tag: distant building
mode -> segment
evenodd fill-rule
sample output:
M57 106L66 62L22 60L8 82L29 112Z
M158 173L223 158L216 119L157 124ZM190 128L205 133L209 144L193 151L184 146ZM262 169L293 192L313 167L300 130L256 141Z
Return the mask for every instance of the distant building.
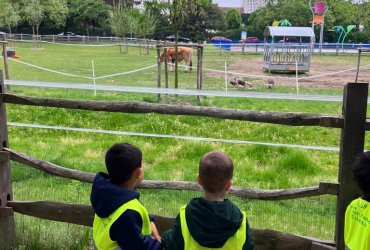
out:
M226 14L229 9L236 9L239 13L243 13L243 9L242 8L230 7L219 7L222 11L222 12Z
M138 9L142 11L146 10L145 9L144 3L146 2L150 2L154 0L134 0L134 2L133 7ZM159 2L168 2L168 0L156 0Z
M243 0L242 7L244 13L249 14L254 12L260 8L266 6L269 1L270 1L273 3L277 3L277 0Z

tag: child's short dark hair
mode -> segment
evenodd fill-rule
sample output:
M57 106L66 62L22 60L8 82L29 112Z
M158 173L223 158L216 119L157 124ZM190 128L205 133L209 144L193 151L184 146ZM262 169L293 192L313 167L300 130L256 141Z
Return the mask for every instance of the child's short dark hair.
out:
M359 155L356 160L353 166L353 174L357 183L361 190L364 194L369 195L370 193L370 150Z
M142 153L140 149L130 144L126 143L119 143L112 146L107 152L105 158L106 167L110 177L112 183L116 184L120 184L130 179L135 169L140 168L142 164Z
M200 161L199 166L199 176L202 186L204 190L210 193L216 193L221 192L224 188L227 182L232 179L234 166L232 160L225 154L221 152L210 152L203 156Z

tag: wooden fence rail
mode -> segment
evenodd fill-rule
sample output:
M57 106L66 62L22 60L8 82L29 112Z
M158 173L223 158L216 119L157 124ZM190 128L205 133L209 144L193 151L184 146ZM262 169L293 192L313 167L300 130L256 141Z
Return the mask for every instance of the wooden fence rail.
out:
M2 94L0 97L4 103L8 103L24 105L50 107L96 111L132 113L152 113L172 115L185 115L209 117L213 118L235 120L257 122L296 126L317 126L339 128L343 127L343 118L340 116L334 116L318 114L287 112L278 112L256 111L240 110L220 108L215 108L195 106L187 106L143 103L137 102L120 102L98 101L91 101L67 99L61 99L23 96L11 94Z
M138 113L153 113L171 115L186 115L255 122L295 126L316 126L338 128L342 129L341 139L338 184L332 183L320 183L320 186L304 188L281 190L262 190L233 187L229 194L249 199L276 200L300 198L328 194L338 195L337 204L336 227L336 248L344 250L344 212L350 201L358 197L359 191L352 178L351 167L357 155L363 152L364 146L365 130L370 130L370 121L366 119L368 91L368 84L354 83L347 84L344 90L343 105L343 113L339 116L306 113L253 111L203 107L166 105L129 102L88 101L81 100L61 99L22 96L6 93L4 83L0 71L0 141L2 145L0 153L0 246L11 249L11 244L15 230L14 227L13 210L22 213L55 220L67 220L72 223L80 223L83 218L75 219L87 215L91 224L92 212L90 206L62 204L57 204L49 202L23 203L13 201L9 160L13 160L56 176L88 182L92 182L94 175L90 173L60 167L54 164L31 157L9 149L7 137L6 103L37 106L109 112ZM332 249L327 243L270 230L253 230L258 249ZM193 182L144 181L139 188L182 190L188 190L199 191L199 187ZM168 218L159 221L159 228L163 229L174 219Z
M13 208L14 211L22 214L44 219L87 226L91 227L93 223L94 212L91 206L74 204L70 204L48 201L36 201L28 202L8 201L6 206ZM335 249L333 246L335 245L334 241L329 241L302 237L295 235L272 230L252 229L257 249L277 249L286 250L305 249L309 250L314 249L331 249ZM155 221L160 234L171 228L174 222L174 218L166 217L155 215Z
M336 184L326 183L321 183L320 186L307 187L303 188L284 189L274 190L267 190L244 188L235 186L230 189L229 194L235 196L247 199L272 200L284 200L301 198L317 196L329 194L336 195L337 193L337 189ZM52 175L70 179L77 180L89 183L92 183L94 178L95 174L85 172L61 167L52 163L32 157L16 151L4 147L5 151L10 153L10 159L14 161L37 169ZM139 188L146 189L182 190L201 191L199 187L195 182L175 181L153 181L145 180L140 184Z

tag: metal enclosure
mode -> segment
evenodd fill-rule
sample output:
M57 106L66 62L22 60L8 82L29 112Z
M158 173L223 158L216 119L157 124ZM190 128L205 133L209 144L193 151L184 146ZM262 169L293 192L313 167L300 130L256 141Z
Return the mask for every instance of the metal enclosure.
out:
M265 42L264 51L263 69L272 72L289 72L296 71L296 67L299 72L308 72L310 68L311 56L313 49L313 43L315 36L311 27L279 27L267 26L264 31Z

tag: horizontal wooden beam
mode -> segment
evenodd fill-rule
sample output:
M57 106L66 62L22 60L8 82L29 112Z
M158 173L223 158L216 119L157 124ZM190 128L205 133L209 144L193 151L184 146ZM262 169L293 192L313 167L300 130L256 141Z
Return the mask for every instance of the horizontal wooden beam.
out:
M343 127L343 118L340 116L332 116L317 114L306 113L286 112L253 111L245 110L218 108L183 105L152 104L148 103L130 102L87 101L85 100L61 99L36 97L23 96L11 94L1 94L2 101L7 103L36 106L50 107L85 110L113 112L132 113L138 113L142 114L149 113L153 113L171 115L184 115L208 117L221 119L238 120L243 121L258 122L294 126L315 126L339 128Z
M320 182L319 187L320 194L321 193L326 194L337 195L339 194L339 190L340 184L338 183L332 183Z
M233 186L229 192L229 194L235 196L247 199L272 200L283 200L317 196L332 193L326 193L325 190L320 191L318 186L300 188L273 190L266 190L245 188ZM92 183L95 176L95 174L85 172L61 167L52 163L34 158L10 149L5 148L3 149L10 153L10 159L17 162L37 169L52 175L85 182ZM144 180L139 186L139 188L146 189L182 190L201 191L198 185L194 182L176 181L178 182L168 181L154 181Z
M27 202L11 201L6 204L10 207L12 207L15 212L31 216L55 221L64 222L87 226L92 226L94 216L94 212L91 206L73 204L69 204L47 201L39 201ZM307 238L287 233L272 230L252 229L253 234L256 246L259 249L279 249L283 250L296 249L311 249L313 243L315 242L319 243L315 246L320 248L314 248L318 250L332 249L323 243L324 241L311 238ZM155 215L155 220L159 233L162 235L164 231L171 229L174 222L174 218Z
M91 173L84 172L67 168L61 167L52 163L28 156L22 153L21 153L5 148L2 150L4 150L10 153L10 159L17 162L31 167L52 175L61 177L69 179L92 183L95 175Z
M94 216L94 212L91 206L85 205L68 204L56 202L46 201L19 202L13 201L8 201L6 206L12 207L15 212L22 214L44 219L75 224L87 226L92 226Z

